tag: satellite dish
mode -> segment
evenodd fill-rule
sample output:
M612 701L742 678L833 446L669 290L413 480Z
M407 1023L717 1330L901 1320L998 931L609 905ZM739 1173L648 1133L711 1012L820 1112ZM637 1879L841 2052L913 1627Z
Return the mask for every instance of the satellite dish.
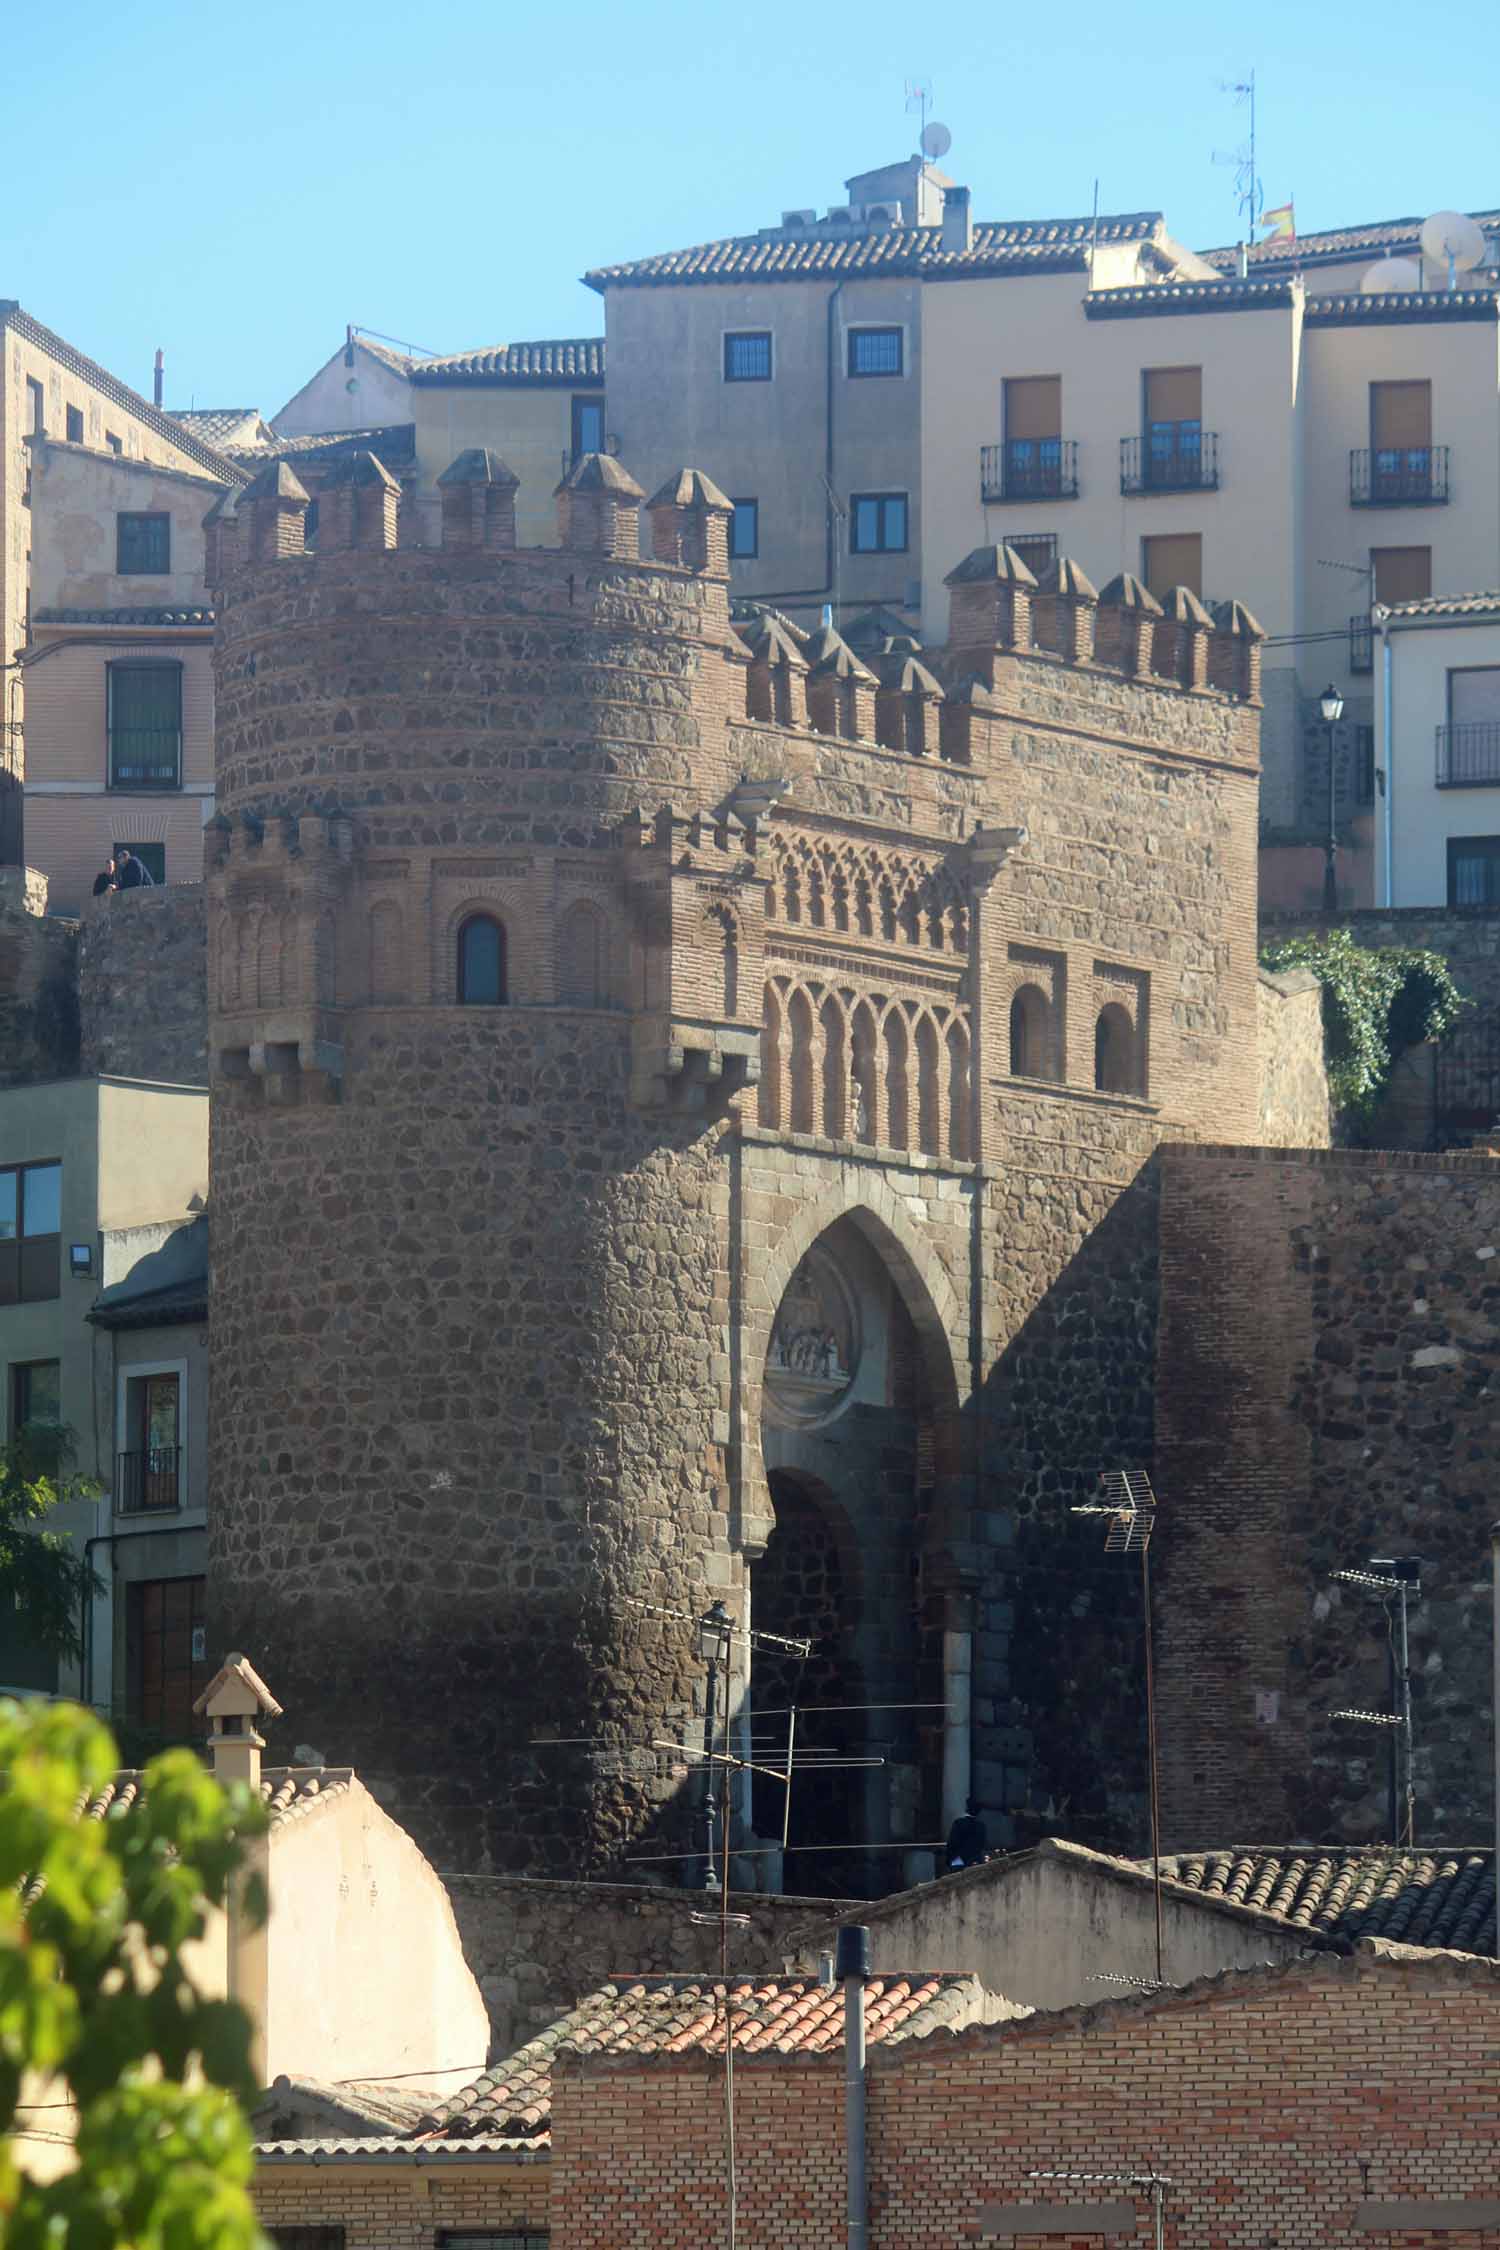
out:
M1429 263L1445 272L1468 271L1483 264L1486 252L1485 239L1481 228L1465 214L1441 210L1427 219L1420 229L1420 243L1423 256Z
M1376 263L1366 270L1360 281L1360 294L1365 295L1417 292L1421 287L1421 270L1415 259L1387 258Z
M952 134L945 124L934 120L923 128L920 138L921 151L929 159L935 161L941 159L952 146Z

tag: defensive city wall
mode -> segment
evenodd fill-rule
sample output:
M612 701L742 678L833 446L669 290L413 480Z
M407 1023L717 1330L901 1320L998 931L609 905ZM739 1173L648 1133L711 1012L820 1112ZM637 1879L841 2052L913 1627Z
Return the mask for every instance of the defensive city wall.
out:
M801 1700L926 1707L842 1722L883 1765L800 1805L809 1851L852 1835L892 1852L931 1841L974 1784L998 1827L1069 1800L1103 1823L1120 1810L1112 1665L1129 1602L1066 1514L1106 1464L1150 1458L1157 1149L1164 1141L1257 1137L1255 875L1259 632L1249 617L1117 580L1100 594L1066 561L1041 588L1008 549L979 549L953 571L947 648L888 642L866 663L833 632L729 622L725 499L687 470L647 502L614 461L589 456L560 488L557 548L516 550L513 478L491 455L469 454L444 478L442 549L398 548L395 489L369 456L321 495L317 553L303 552L306 497L284 466L218 506L208 528L217 599L218 808L207 856L214 1176L213 1512L215 1637L262 1652L299 1730L351 1757L451 1863L574 1872L686 1845L683 1763L657 1748L698 1728L704 1666L689 1622L719 1595L737 1621L815 1640ZM742 1713L800 1699L786 1664L733 1643L731 1700ZM736 1785L736 1841L772 1831L772 1813Z

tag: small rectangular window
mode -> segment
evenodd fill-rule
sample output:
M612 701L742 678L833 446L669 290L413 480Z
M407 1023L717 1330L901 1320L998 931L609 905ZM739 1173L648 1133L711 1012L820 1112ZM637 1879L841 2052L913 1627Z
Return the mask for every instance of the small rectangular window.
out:
M165 513L122 513L117 515L117 573L121 575L138 574L164 575L170 571L170 516Z
M904 370L904 335L901 326L853 328L848 333L848 373L850 377L900 376Z
M1057 559L1058 543L1056 534L1015 534L1006 542L1021 558L1039 581L1050 571Z
M741 498L732 500L733 514L730 527L729 553L732 560L752 559L758 555L758 500L754 498Z
M1059 439L1061 433L1061 376L1044 376L1006 379L1003 388L1004 431L1008 444L1019 441L1042 442Z
M44 1425L55 1428L61 1424L60 1362L52 1360L14 1364L11 1370L11 1432L13 1436L27 1426Z
M724 337L724 378L726 382L771 380L773 371L772 332L755 330L727 332Z
M180 664L118 662L106 666L108 750L108 786L113 789L153 790L177 789L181 783L182 668Z
M1491 911L1500 906L1500 836L1449 838L1447 844L1448 902L1449 908L1480 908Z
M851 495L850 528L851 552L858 553L905 552L908 546L908 506L906 493Z
M1500 666L1452 668L1448 673L1448 721L1451 726L1472 725L1500 726Z
M1432 590L1431 547L1396 547L1371 550L1371 561L1375 600L1385 606L1429 598Z
M129 840L116 839L112 847L118 869L122 847L128 849L132 857L139 861L152 885L159 886L165 884L165 846L163 841Z
M0 1169L0 1305L53 1300L60 1296L60 1162L50 1161Z
M605 403L602 397L575 395L571 403L571 452L575 462L585 454L604 452L605 447Z
M1142 576L1149 592L1160 602L1174 587L1180 586L1202 598L1202 540L1200 534L1173 534L1142 539Z
M1371 446L1378 451L1425 451L1432 444L1431 383L1427 380L1370 383L1370 412Z
M118 434L106 429L105 434L106 445L110 451L116 455L121 455L123 451L123 442Z
M27 376L26 387L24 434L38 436L45 435L45 397L42 382Z
M70 405L66 409L66 437L68 442L80 444L84 443L84 417L81 409Z

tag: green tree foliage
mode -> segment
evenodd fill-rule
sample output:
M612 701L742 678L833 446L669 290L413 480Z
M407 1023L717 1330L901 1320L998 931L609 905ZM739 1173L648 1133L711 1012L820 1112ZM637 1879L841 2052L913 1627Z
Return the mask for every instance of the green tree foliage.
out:
M1346 928L1286 940L1267 949L1261 960L1268 970L1307 967L1320 979L1330 1089L1337 1107L1357 1121L1367 1121L1381 1097L1397 1056L1413 1043L1442 1036L1468 1004L1441 955L1425 949L1361 947Z
M225 1903L246 1836L264 1826L264 1810L243 1785L226 1793L188 1750L169 1750L146 1770L144 1793L123 1817L80 1819L78 1810L117 1770L116 1747L106 1727L76 1705L0 1702L0 2243L16 2250L266 2250L251 2205L249 2023L236 2003L200 1995L183 1961L184 1949L204 1933L208 1908ZM25 2073L29 2100L74 2105L77 2166L43 2185L25 2175L13 2140ZM28 2129L66 2130L69 2110L51 2107L23 2119ZM264 1900L250 1897L244 1910L263 1914Z
M45 1529L47 1516L64 1500L96 1497L98 1486L69 1474L73 1447L67 1430L33 1422L0 1448L0 1619L14 1608L32 1644L49 1653L71 1657L80 1654L83 1604L99 1585L93 1570L76 1555L67 1536Z

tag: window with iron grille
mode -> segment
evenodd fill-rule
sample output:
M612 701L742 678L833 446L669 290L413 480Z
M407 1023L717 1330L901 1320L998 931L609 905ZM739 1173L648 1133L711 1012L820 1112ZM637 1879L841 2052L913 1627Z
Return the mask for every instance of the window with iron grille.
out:
M853 328L848 333L848 374L852 377L900 376L904 371L904 334L900 326Z
M170 516L163 512L122 512L117 515L117 573L121 575L164 575L170 572Z
M904 493L852 494L850 505L850 530L851 552L858 553L905 552L908 546L908 498Z
M178 663L120 662L106 666L109 788L121 790L160 790L181 787L182 666Z
M758 555L758 500L753 498L738 498L731 502L733 513L730 526L729 551L731 559L752 559Z
M1040 581L1057 561L1058 542L1056 534L1016 534L1006 542Z
M726 332L724 339L724 378L725 382L746 381L770 381L773 371L772 333L768 331Z
M0 1169L0 1305L52 1300L60 1297L60 1162L50 1161Z

